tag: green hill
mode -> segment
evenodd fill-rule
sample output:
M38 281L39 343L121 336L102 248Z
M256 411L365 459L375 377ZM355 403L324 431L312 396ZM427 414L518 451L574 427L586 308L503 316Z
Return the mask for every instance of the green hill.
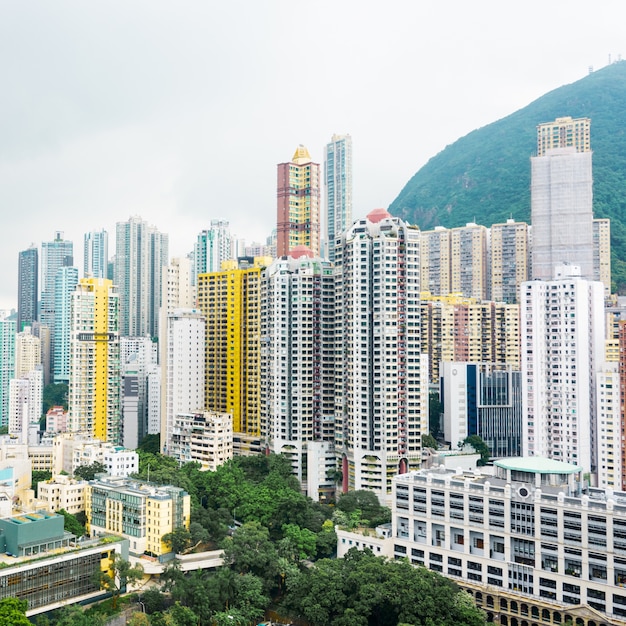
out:
M474 131L447 147L433 158L413 176L389 208L390 213L426 229L436 226L456 227L472 221L488 226L504 221L512 215L518 221L530 221L530 157L536 153L536 125L563 116L591 118L591 144L593 152L594 202L594 217L611 218L612 274L614 285L620 293L626 293L626 61L620 61L595 72L572 84L563 86L543 96L522 109L498 121Z

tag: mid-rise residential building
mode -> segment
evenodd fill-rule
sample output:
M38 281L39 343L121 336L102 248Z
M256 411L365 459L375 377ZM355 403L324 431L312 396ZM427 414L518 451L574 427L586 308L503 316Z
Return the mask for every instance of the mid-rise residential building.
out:
M528 224L510 219L505 223L492 225L490 229L490 299L497 302L518 303L520 285L529 279L529 264L530 258L529 229Z
M597 435L595 393L597 372L603 367L605 335L604 292L602 283L581 278L579 266L557 266L553 280L535 280L524 283L521 290L521 335L524 427L523 434L523 456L540 456L581 465L586 472L596 472L598 460L594 443Z
M233 458L233 441L232 418L231 414L210 412L205 412L199 413L191 413L179 414L175 415L171 440L169 444L168 454L177 460L182 464L190 462L200 463L202 470L216 471L218 467Z
M44 385L50 384L51 376L50 367L52 350L51 343L50 329L39 322L33 322L31 329L32 334L40 340L41 346L41 362L43 366L44 374Z
M70 348L71 326L71 308L72 296L78 283L78 268L70 266L59 268L55 280L55 297L54 304L55 308L52 352L53 356L53 381L57 384L68 384L70 376Z
M423 470L395 477L392 507L392 536L388 541L392 558L408 558L414 565L423 565L450 578L471 593L478 606L487 612L487 620L509 625L530 623L551 625L573 623L591 626L623 624L626 619L626 493L587 487L582 466L537 457L503 459L495 462L493 475L444 469Z
M230 234L229 222L225 220L211 220L211 228L199 232L194 248L194 257L193 284L197 286L197 275L204 273L217 272L221 270L223 262L236 258L235 243L235 238Z
M574 120L568 117L538 126L537 156L531 158L531 212L532 234L532 277L551 281L556 266L564 264L578 265L581 269L581 276L586 279L594 280L593 202L592 197L592 155L589 139L590 120L585 118Z
M181 488L170 486L157 486L135 479L104 477L90 482L86 492L86 512L88 529L92 537L107 533L121 535L130 541L130 552L135 555L147 554L157 558L172 551L163 541L163 536L178 528L188 528L190 519L190 496Z
M118 222L116 226L116 250L114 272L114 282L119 292L120 312L120 332L122 336L158 336L159 312L161 304L163 272L168 263L168 235L161 233L138 216L131 216L127 222Z
M32 330L30 326L25 326L23 330L16 335L15 352L15 376L18 378L42 365L41 340L32 334Z
M0 319L0 426L8 426L9 416L10 381L15 377L16 357L15 353L16 347L16 321L8 319Z
M38 319L39 260L37 248L33 243L29 249L19 252L18 259L18 269L17 328L18 332L22 331L24 327L29 326Z
M74 515L85 511L86 498L85 493L88 485L88 481L77 480L65 475L58 475L49 480L40 481L38 484L37 495L37 503L47 511L53 513L57 512L62 509Z
M204 411L206 380L205 370L206 322L205 316L198 309L180 309L169 315L166 322L167 326L166 337L167 354L165 364L165 405L161 408L164 419L161 429L161 445L164 452L169 455L175 419L178 414Z
M352 140L350 135L340 135L334 134L325 149L325 161L324 165L326 198L326 209L324 237L327 250L325 257L334 263L336 239L352 224L352 197L353 193L352 176Z
M221 413L230 413L233 417L233 428L235 449L244 454L253 446L258 448L262 431L261 426L261 295L262 269L272 262L268 257L255 259L240 259L238 263L228 261L221 272L202 274L198 277L198 305L206 319L206 391L205 410Z
M450 288L452 293L460 293L464 296L482 300L488 297L489 280L488 273L488 256L487 252L488 240L488 231L486 227L469 222L465 227L453 228L450 232Z
M46 415L46 432L51 433L62 433L68 431L68 414L62 406L54 406L49 409Z
M313 162L308 151L304 146L300 145L296 150L291 161L277 165L277 256L286 256L294 246L303 245L311 249L317 257L320 252L320 165Z
M335 443L343 477L342 489L371 489L384 502L391 490L391 480L394 475L419 466L421 458L421 438L428 430L428 357L422 354L420 335L420 231L393 217L384 209L376 209L344 231L336 251L336 359L344 365L336 374Z
M108 232L103 229L99 231L94 230L84 234L84 254L83 277L104 278L110 278L108 275Z
M110 280L97 278L82 278L72 296L71 345L71 361L68 397L70 430L89 433L103 441L119 444L120 430L120 359L119 306L117 291Z
M328 478L325 470L320 484L314 484L315 465L307 458L311 450L326 451L327 461L322 461L322 467L334 470L336 466L334 448L331 444L324 447L309 445L315 442L334 442L335 436L334 398L335 394L335 282L332 264L317 257L307 248L297 246L287 256L276 260L265 270L262 305L262 377L263 383L262 410L263 431L273 452L286 455L291 460L294 472L305 490L312 485L313 491L307 494L316 501L323 491L327 494L334 489L334 482Z
M440 396L443 406L445 440L453 447L473 435L478 435L488 445L492 457L520 456L522 448L522 397L521 372L515 371L508 365L499 365L488 363L444 362L442 366L442 375L440 383Z

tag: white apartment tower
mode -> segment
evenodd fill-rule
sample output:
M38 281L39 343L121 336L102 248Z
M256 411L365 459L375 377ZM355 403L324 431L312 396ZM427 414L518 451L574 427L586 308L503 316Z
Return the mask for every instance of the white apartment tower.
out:
M596 410L595 393L597 374L604 362L605 324L602 283L583 279L577 266L557 266L553 281L536 280L523 283L521 289L521 358L523 389L523 456L544 456L552 459L581 465L585 472L595 471L597 466L596 441Z
M42 412L43 384L43 369L40 365L38 368L10 381L9 420L8 424L9 434L18 436L19 443L33 446L38 444L38 438L39 422Z
M108 232L103 229L99 231L91 231L84 234L84 258L83 277L107 278L108 260Z
M328 252L327 257L334 263L336 239L352 224L352 140L350 135L340 135L334 134L326 146L324 167L326 198L326 214L324 235Z
M41 340L32 334L30 326L26 326L22 332L17 333L15 345L15 375L17 379L23 375L35 369L42 364L41 344Z
M53 362L54 382L68 384L70 372L70 341L71 327L70 329L72 295L78 283L78 268L71 266L59 268L56 275L55 284L55 307L53 341Z
M586 118L574 120L569 116L538 126L537 156L531 159L531 211L532 233L532 277L551 281L556 265L568 264L580 266L582 278L594 280L593 208L592 203L592 155L589 139L590 120Z
M427 355L422 355L420 336L420 231L381 209L375 209L365 218L357 221L343 234L336 250L336 311L336 357L343 365L336 380L336 445L343 476L342 489L371 489L384 501L389 497L392 476L418 466L421 459L421 436L428 431L428 376Z
M290 250L289 256L275 260L264 272L264 293L262 301L262 379L265 383L262 404L263 431L267 434L270 449L277 454L284 454L290 458L295 474L307 490L311 484L306 473L313 474L315 467L311 462L309 453L315 442L334 442L335 342L334 320L335 312L335 280L331 263L313 255L312 251L302 246ZM324 470L321 484L314 484L308 495L315 500L334 488L334 483L326 478L328 472ZM322 464L332 471L337 467L333 445L324 447L328 452Z
M166 379L165 406L163 411L164 421L161 426L161 446L165 453L169 453L175 419L178 414L201 412L205 409L205 317L196 309L178 309L168 316L166 337L167 355L165 366Z
M116 226L116 250L114 270L114 282L119 290L120 310L120 335L125 336L158 336L159 311L161 303L161 288L164 269L168 262L168 236L160 232L137 216L133 216L126 222L118 222Z
M197 274L221 271L221 265L223 261L231 260L235 258L235 238L231 235L229 227L229 222L224 220L211 220L211 227L200 232L197 237L197 240L194 246L194 261L193 284L197 284Z

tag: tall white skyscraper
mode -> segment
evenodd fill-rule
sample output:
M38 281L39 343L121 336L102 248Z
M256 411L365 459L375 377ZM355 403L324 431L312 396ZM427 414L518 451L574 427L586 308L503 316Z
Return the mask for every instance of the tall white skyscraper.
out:
M582 278L594 280L594 253L592 187L592 154L589 142L590 120L585 118L577 120L558 118L555 122L538 125L537 156L531 159L532 277L551 281L556 265L569 264L580 266Z
M16 363L15 376L18 378L30 371L35 369L42 364L42 358L41 339L33 335L30 326L26 326L25 329L17 334L15 351L16 357Z
M161 301L161 291L163 268L168 264L168 236L161 233L138 216L133 216L126 222L118 222L116 226L116 250L114 270L114 282L119 290L120 308L120 331L122 336L158 336L158 317Z
M326 206L326 216L324 228L324 237L329 259L334 262L336 238L352 224L352 140L350 135L340 135L334 134L326 147L324 168L325 174Z
M194 246L194 263L193 284L197 285L197 274L220 271L222 262L236 258L235 241L234 237L230 234L229 222L224 220L212 220L210 228L202 231L198 234L196 242Z
M390 492L392 475L418 467L421 461L421 436L428 431L428 355L422 355L420 336L420 230L378 208L365 218L357 221L343 234L336 250L337 295L336 302L337 359L344 364L337 377L336 398L336 442L343 475L343 489L371 489L384 501Z
M55 300L56 278L58 270L63 267L69 267L73 265L73 243L63 239L63 232L56 232L54 241L42 242L41 297L39 320L42 324L48 327L50 332L50 342L51 350L48 363L44 362L44 368L52 375L54 368L54 358L53 354L55 321ZM44 379L48 378L44 372Z
M327 479L328 471L336 469L334 446L335 340L334 322L335 310L334 302L335 290L334 272L330 262L314 257L312 252L305 248L294 248L288 256L275 260L264 272L262 307L262 376L264 392L262 403L262 419L271 451L290 457L294 472L311 498L318 500L334 489L334 481ZM325 458L318 459L317 449L326 451Z
M9 410L10 382L15 376L16 323L14 320L0 319L0 426L8 426Z
M108 254L108 233L105 229L98 231L90 231L84 235L84 265L83 272L84 277L107 278Z
M53 379L54 383L68 384L70 375L70 348L71 326L71 309L72 295L78 283L79 277L78 267L61 267L57 272L55 283L55 308L53 342Z
M520 304L522 313L521 319L523 428L522 449L524 456L542 456L583 466L585 472L595 471L597 463L595 446L596 408L594 399L597 374L603 366L605 341L604 293L602 283L583 279L577 266L557 266L553 280L533 280L522 284Z
M40 366L10 381L9 420L8 424L9 434L17 435L20 443L34 446L38 444L38 436L39 422L42 412L43 386L43 370Z
M165 366L166 376L166 394L165 410L161 412L165 419L161 427L161 446L166 454L170 443L176 415L183 413L203 412L205 402L205 317L196 309L178 309L168 316L166 341L167 353Z

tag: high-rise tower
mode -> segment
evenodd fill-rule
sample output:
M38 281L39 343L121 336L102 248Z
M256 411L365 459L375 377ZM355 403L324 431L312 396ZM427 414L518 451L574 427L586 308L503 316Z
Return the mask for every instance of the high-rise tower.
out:
M521 352L523 391L523 456L542 456L580 465L588 472L595 471L597 460L595 445L597 421L597 412L594 400L596 378L604 363L605 333L604 295L602 282L582 279L578 266L557 266L553 280L534 280L523 283L521 289Z
M562 264L572 264L580 267L582 278L594 280L594 258L592 194L592 155L589 139L590 120L586 118L574 120L569 116L538 126L537 156L531 159L531 211L532 233L532 277L551 281L556 266Z
M223 261L230 260L235 258L235 250L234 239L229 230L229 222L222 220L212 220L210 229L203 230L198 235L196 243L194 246L194 267L193 284L197 286L197 275L203 273L216 272L221 270L221 265Z
M325 230L324 235L328 258L334 263L336 240L352 223L352 140L350 135L340 135L334 134L326 147L325 170L326 208Z
M55 282L55 313L52 351L53 355L53 361L54 383L68 384L70 375L70 348L71 326L71 309L72 295L78 283L78 267L63 267L58 270Z
M371 489L384 501L390 493L392 476L421 465L421 437L428 429L428 356L422 355L420 335L420 231L378 208L346 230L336 251L337 294L336 307L337 357L343 365L337 379L336 398L336 446L342 462L343 489Z
M90 231L84 235L84 277L107 278L108 258L108 233L105 229L98 231Z
M161 290L163 270L168 262L168 235L159 232L154 226L149 225L138 216L133 216L126 222L118 222L116 228L116 249L114 273L114 282L119 290L120 312L120 331L122 336L158 336L158 316L161 303Z
M117 291L109 279L82 278L72 296L71 339L71 363L68 395L70 430L87 432L104 441L118 444L120 435L120 359L119 304Z
M63 267L69 267L73 265L73 243L63 239L63 232L56 232L54 241L42 242L41 305L39 320L42 324L48 327L50 332L50 343L51 349L49 362L44 364L44 370L48 370L52 377L54 370L54 358L53 354L55 322L55 299L56 279L58 270ZM45 380L48 376L44 375Z
M261 359L261 290L262 268L270 264L272 259L258 258L249 263L240 258L239 266L235 261L227 262L221 272L200 274L198 278L198 305L206 319L206 410L232 414L233 419L234 444L244 446L254 441L258 442L261 435Z
M264 272L262 315L262 378L263 382L262 413L264 427L271 450L278 454L283 454L291 460L294 472L305 488L308 496L317 500L334 489L334 481L328 479L328 472L336 469L334 445L335 345L335 278L331 262L314 257L308 248L296 248L291 251L289 257L276 259Z
M0 319L0 426L8 426L9 414L10 381L15 377L16 323L14 320Z
M277 256L286 256L295 246L303 245L311 249L314 255L319 255L320 249L320 168L319 164L313 162L308 151L304 146L300 145L296 150L291 162L278 164L277 171Z
M18 261L18 311L17 328L18 332L22 331L24 327L30 325L38 319L38 250L34 244L29 249L19 252Z
M520 284L529 279L529 231L528 224L510 219L505 223L491 225L491 248L490 253L491 265L490 282L491 280L490 296L492 300L497 302L514 303L518 301Z

